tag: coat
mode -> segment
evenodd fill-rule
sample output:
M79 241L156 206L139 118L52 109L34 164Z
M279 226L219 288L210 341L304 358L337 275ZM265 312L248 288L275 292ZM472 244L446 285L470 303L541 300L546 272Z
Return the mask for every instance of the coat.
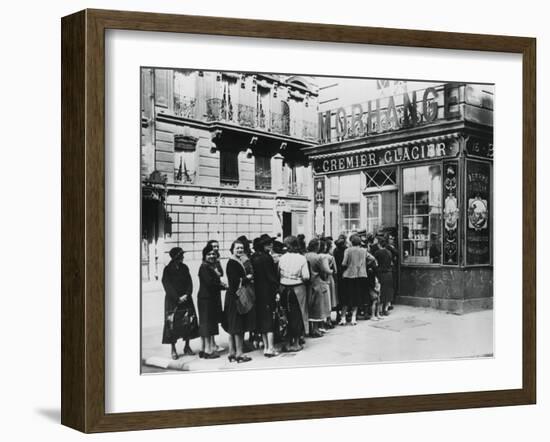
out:
M207 263L203 262L200 267L198 272L200 286L198 291L197 300L199 315L199 332L200 336L205 337L211 336L219 334L218 324L222 321L221 296L222 285L219 273L216 271L215 267Z
M195 307L192 299L193 285L189 270L186 264L172 261L164 268L161 280L165 291L164 311L165 319L162 342L163 344L174 343L180 338L187 339L192 339L198 336L197 332L193 332L189 335L175 335L168 326L167 319L175 312L176 308L187 309L190 314L196 315ZM187 300L182 303L179 298L184 295L188 295Z
M270 254L261 252L252 254L251 261L253 269L254 283L256 298L256 331L263 333L274 332L274 313L276 305L276 297L279 287L279 281L277 267L273 259Z
M255 327L256 315L254 307L247 314L240 314L237 309L237 291L241 285L253 284L246 279L245 268L242 263L232 258L227 261L226 272L228 280L228 288L226 292L224 304L224 322L221 324L230 335L243 334L247 331L253 331Z

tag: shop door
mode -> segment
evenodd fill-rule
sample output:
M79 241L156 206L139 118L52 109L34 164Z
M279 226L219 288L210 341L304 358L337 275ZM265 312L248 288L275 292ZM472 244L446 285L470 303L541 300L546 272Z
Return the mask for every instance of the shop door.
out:
M397 297L399 293L400 270L399 261L399 255L397 235L398 230L397 199L397 190L390 190L366 194L367 218L367 233L372 233L376 235L382 235L388 238L392 238L391 243L395 251L394 280L394 284L395 296Z

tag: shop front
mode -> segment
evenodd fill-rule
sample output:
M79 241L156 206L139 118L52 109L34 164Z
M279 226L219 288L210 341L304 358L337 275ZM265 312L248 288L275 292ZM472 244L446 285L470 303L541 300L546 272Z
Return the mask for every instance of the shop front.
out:
M457 94L465 102L453 118L435 118L429 124L321 144L306 150L314 172L315 199L314 222L316 233L334 236L363 231L380 236L394 236L399 252L397 303L436 308L459 313L492 307L493 296L492 215L492 178L493 156L492 124L481 124L468 118L468 103L464 100L464 84Z

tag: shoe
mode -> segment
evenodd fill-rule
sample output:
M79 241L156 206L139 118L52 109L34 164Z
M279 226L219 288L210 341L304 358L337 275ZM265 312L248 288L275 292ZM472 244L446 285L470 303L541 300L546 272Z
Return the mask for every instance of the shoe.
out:
M345 326L346 324L346 323L345 319L342 319L339 323L340 326Z
M273 350L273 351L264 353L264 357L270 358L278 356L280 354L277 351Z
M310 333L309 336L311 338L318 338L323 337L323 334L318 331L317 331L313 333Z
M218 345L217 344L214 350L216 352L221 353L225 351L225 348Z
M179 355L177 354L178 353L173 351L171 354L172 361L173 360L177 360L179 357Z
M298 344L301 345L305 344L305 339L304 337L300 337L298 341Z
M252 360L253 359L247 356L238 356L240 357L236 357L237 364L238 363L243 363L248 362Z
M390 311L394 309L393 305L391 305L388 307L388 311L389 309Z
M201 350L198 354L199 358L204 358L205 356L205 352Z
M228 355L228 361L231 363L236 361L236 356L234 355Z
M220 357L218 353L214 352L210 353L206 353L205 351L203 358L206 359L215 359Z
M356 326L357 324L356 320L352 320L351 323L352 326Z
M194 353L193 350L189 347L185 347L184 349L184 353L182 354L187 355L195 355L195 351Z

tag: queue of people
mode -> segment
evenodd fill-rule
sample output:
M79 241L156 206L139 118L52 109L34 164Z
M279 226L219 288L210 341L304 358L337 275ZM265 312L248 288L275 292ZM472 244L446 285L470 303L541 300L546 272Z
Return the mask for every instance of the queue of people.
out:
M392 308L396 284L396 266L398 253L391 234L381 238L370 235L363 238L357 234L341 235L333 242L332 238L313 238L307 244L304 235L288 236L282 243L265 233L251 242L245 235L234 240L229 250L230 256L224 270L220 261L219 241L210 239L202 251L202 261L198 273L199 284L196 309L193 300L193 284L189 269L183 261L184 252L179 246L170 250L171 261L164 269L162 283L165 290L165 318L162 343L171 345L172 359L180 358L175 345L180 338L184 341L183 355L195 355L188 342L200 336L201 346L198 356L205 359L218 359L224 350L215 340L222 327L228 334L228 362L246 363L252 359L244 353L254 349L263 349L264 358L278 357L279 352L297 352L304 348L307 338L322 338L328 330L338 325L356 325L358 316L368 319L379 320L387 316ZM226 292L222 306L222 291Z

